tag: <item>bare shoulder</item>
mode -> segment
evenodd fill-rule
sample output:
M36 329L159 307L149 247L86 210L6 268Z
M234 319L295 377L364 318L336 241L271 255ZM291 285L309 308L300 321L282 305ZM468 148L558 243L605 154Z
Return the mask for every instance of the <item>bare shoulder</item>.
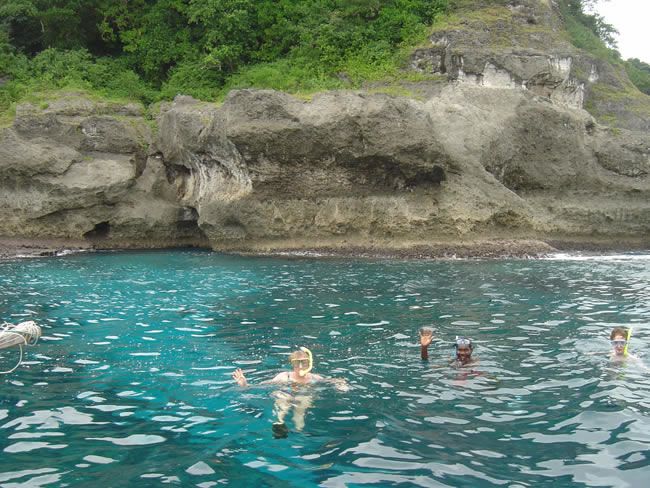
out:
M285 383L289 382L290 378L290 373L286 372L282 372L278 374L275 377L270 380L266 381L269 383Z
M322 376L317 374L311 374L311 378L310 376L311 381L322 381L326 379Z

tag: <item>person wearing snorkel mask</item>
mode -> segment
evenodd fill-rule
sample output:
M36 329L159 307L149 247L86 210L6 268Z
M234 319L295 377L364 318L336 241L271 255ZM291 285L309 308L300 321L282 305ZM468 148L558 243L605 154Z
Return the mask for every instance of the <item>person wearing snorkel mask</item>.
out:
M622 360L628 355L627 350L629 329L618 327L612 330L610 335L610 339L612 346L612 350L610 355L611 359L616 360Z
M458 367L472 366L478 364L478 358L472 357L473 351L473 344L471 339L463 337L456 337L455 343L454 348L455 346L456 357L449 364Z
M309 349L303 347L298 350L291 353L289 361L292 367L292 371L284 372L279 373L272 379L261 382L261 384L307 384L326 379L319 375L311 373L313 365L313 360L311 352ZM242 370L239 368L232 374L233 378L240 386L244 387L249 386L248 382Z
M473 345L470 339L463 337L456 337L455 343L454 345L456 354L454 359L450 361L450 366L462 367L478 364L478 358L472 357L473 349ZM427 327L422 327L419 332L421 351L421 356L422 360L429 360L428 349L434 338L433 329Z
M293 422L297 431L302 431L305 425L305 416L308 408L312 406L313 396L307 391L300 391L299 386L320 382L330 382L340 391L348 391L349 387L345 379L329 379L317 374L311 373L313 365L313 356L309 349L303 347L291 353L289 360L293 371L279 373L273 378L260 383L267 384L290 385L294 391L290 394L284 391L276 391L271 395L275 398L274 411L277 420L273 423L272 430L274 438L287 438L289 431L285 423L285 417L293 407ZM242 370L238 368L232 375L234 380L242 387L247 387L249 384Z
M621 362L625 360L632 360L642 365L646 370L647 368L638 356L628 353L628 348L632 332L632 328L615 327L610 334L610 339L612 346L612 350L610 354L610 358L612 361Z

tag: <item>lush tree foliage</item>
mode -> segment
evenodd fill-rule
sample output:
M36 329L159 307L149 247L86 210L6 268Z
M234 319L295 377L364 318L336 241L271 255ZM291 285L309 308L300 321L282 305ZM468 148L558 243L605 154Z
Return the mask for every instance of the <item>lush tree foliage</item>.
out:
M227 84L254 82L263 74L279 78L277 85L295 88L340 84L342 77L352 80L355 74L340 75L343 70L368 73L371 67L394 65L398 49L421 36L437 15L445 10L448 0L80 0L0 0L0 76L8 80L2 88L6 98L14 98L21 82L53 88L75 84L114 94L136 96L145 100L157 96L171 96L180 91L204 98L213 98ZM116 92L116 85L125 86Z
M631 81L645 94L650 95L650 64L644 62L636 58L627 59L626 66L626 70Z
M204 99L214 99L230 87L263 86L292 91L356 86L361 80L378 78L397 71L401 50L424 39L428 28L452 0L0 0L0 111L7 109L12 102L29 92L67 87L84 88L104 95L140 99L146 103L183 92ZM613 37L615 30L599 16L588 12L595 0L559 0L575 45L618 60ZM644 84L647 73L642 66L628 68L636 83Z
M616 48L616 41L614 35L618 33L613 26L605 22L603 17L593 12L594 7L600 0L559 0L559 4L564 16L565 23L573 43L578 47L586 50L596 56L617 64L622 63L631 81L643 93L650 95L650 66L637 59L630 59L623 62L620 58L620 54Z
M560 4L565 14L583 27L594 36L605 44L608 48L617 49L616 40L614 36L619 33L614 26L606 22L604 18L598 14L592 11L598 0L560 0Z

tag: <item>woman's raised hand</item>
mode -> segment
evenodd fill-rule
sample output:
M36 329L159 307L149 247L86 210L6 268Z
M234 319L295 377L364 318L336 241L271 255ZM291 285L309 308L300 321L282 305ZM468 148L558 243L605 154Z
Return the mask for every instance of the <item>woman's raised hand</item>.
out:
M431 343L433 339L433 334L420 334L420 345L424 347L428 347Z
M237 382L239 386L243 387L248 386L248 383L246 378L241 368L237 368L233 373L232 375L233 379Z

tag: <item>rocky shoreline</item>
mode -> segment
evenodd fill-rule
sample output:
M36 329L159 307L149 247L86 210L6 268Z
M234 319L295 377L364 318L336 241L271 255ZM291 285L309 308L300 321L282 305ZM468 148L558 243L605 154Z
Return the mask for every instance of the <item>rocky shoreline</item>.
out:
M484 240L457 242L441 242L421 243L410 245L359 245L339 246L327 245L323 246L281 247L270 249L242 249L229 251L235 254L250 256L326 258L348 258L355 259L359 258L398 259L490 259L513 258L540 258L557 250L542 241L528 240L502 239L500 240Z
M0 237L0 261L10 259L59 256L71 253L89 251L93 250L93 245L87 242L58 239L46 239L10 238Z
M590 254L598 254L616 252L650 251L650 247L647 243L626 241L607 242L585 242L545 241L526 239L499 239L456 242L436 242L399 247L382 245L368 246L359 245L341 246L328 245L315 246L214 250L229 254L250 257L279 257L300 258L393 259L398 260L411 259L434 260L473 259L537 259L561 252L582 252ZM27 258L63 256L69 254L107 250L121 251L174 249L188 246L141 247L135 246L109 247L98 246L88 242L57 239L0 238L0 261Z

